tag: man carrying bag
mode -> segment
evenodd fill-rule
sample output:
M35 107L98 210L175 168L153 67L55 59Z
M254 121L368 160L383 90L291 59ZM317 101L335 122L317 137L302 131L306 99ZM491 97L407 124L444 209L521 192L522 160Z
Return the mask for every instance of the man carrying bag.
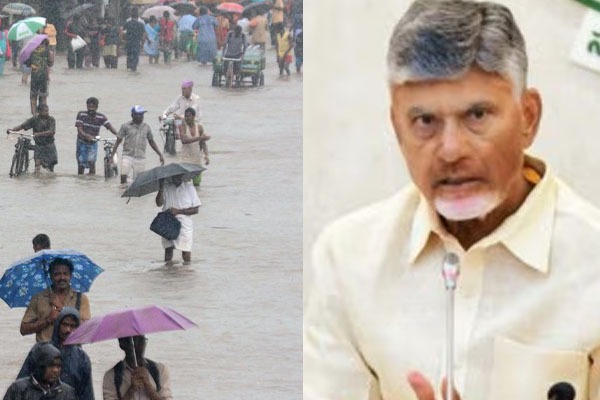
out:
M168 211L177 218L181 224L179 235L175 239L171 240L163 238L162 243L165 250L165 262L172 261L174 249L181 250L183 261L188 264L191 260L191 251L193 240L193 222L190 215L197 214L201 203L195 188L190 181L184 181L184 174L160 180L160 188L156 197L156 205L163 208L163 212Z

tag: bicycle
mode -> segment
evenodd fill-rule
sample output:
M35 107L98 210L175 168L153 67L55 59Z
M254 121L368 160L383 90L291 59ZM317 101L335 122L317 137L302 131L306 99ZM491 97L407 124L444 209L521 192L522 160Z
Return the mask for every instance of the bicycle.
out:
M160 132L164 135L165 139L164 152L174 156L176 153L175 143L176 139L175 124L175 120L172 118L163 118L161 127Z
M240 65L243 58L235 58L223 57L223 61L225 68L225 88L231 88L234 84L237 88L241 86L241 82Z
M115 153L114 159L111 159L112 150L113 150L116 139L114 138L101 138L100 136L96 136L96 141L103 142L104 156L103 163L104 161L104 177L107 179L118 176L117 156Z
M29 151L34 149L34 145L31 144L31 140L33 139L33 135L9 130L7 130L7 135L12 134L19 135L17 142L15 145L15 152L12 159L9 175L11 178L19 176L27 173L29 166Z

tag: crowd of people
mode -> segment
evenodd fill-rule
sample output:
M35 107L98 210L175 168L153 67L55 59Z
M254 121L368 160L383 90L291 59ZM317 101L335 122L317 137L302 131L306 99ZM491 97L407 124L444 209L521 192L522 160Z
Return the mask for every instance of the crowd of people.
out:
M285 9L281 0L276 0L271 13L257 15L217 14L204 7L199 7L197 15L182 15L176 20L166 11L161 18L141 19L139 9L132 6L129 19L120 25L110 16L98 22L91 14L77 14L67 21L64 34L68 41L66 55L68 69L99 68L102 58L106 68L117 69L119 57L125 53L127 70L136 71L143 51L149 58L149 63L169 63L183 55L202 64L213 62L216 53L226 45L231 32L244 33L243 49L250 44L266 48L270 37L272 46L278 49L285 45L284 57L276 56L279 63L295 50L297 71L301 73L302 59L301 47L302 27L301 3L293 15ZM15 382L8 389L4 399L39 398L74 399L94 399L90 358L79 345L68 345L64 342L75 328L91 318L90 304L86 295L73 290L70 284L74 265L67 259L57 258L49 265L50 287L32 298L22 320L20 329L21 335L35 335L37 343L28 354ZM19 65L18 54L27 43L8 41L8 26L5 18L0 18L0 75L6 61L12 60L13 67L22 69L22 84L30 82L30 99L31 117L6 132L32 131L35 173L52 172L59 161L55 140L56 122L48 102L51 71L57 56L57 31L50 21L39 33L47 35L26 61ZM105 114L99 111L100 99L91 95L86 101L85 109L74 113L77 174L96 174L99 134L103 127L116 137L110 160L121 150L119 161L120 181L124 187L145 169L146 149L148 144L157 155L162 166L165 162L162 152L154 140L152 129L144 120L146 109L137 103L131 107L131 120L115 126ZM126 358L104 374L103 399L147 398L171 399L169 371L163 364L149 360L144 355L146 340L143 336L118 339ZM177 175L162 180L155 201L157 206L174 215L181 223L180 235L174 240L162 239L165 262L172 261L175 249L181 251L183 262L190 262L193 239L192 216L198 213L201 203L197 191L201 175L189 181ZM211 138L205 132L201 122L200 96L193 92L194 82L186 78L181 85L181 93L158 117L160 121L173 118L177 137L180 142L180 160L206 166L210 162L207 141ZM34 251L50 249L50 239L41 233L33 239ZM78 48L71 46L71 40L82 38L86 45ZM284 39L278 40L278 35L285 32Z
M67 337L82 323L91 318L90 305L86 295L73 289L71 283L74 267L70 259L57 257L49 265L50 287L33 295L21 321L20 331L22 335L35 335L36 342L28 353L15 381L9 386L4 397L6 400L51 398L59 400L91 400L95 399L92 378L92 364L89 357L79 344L66 344ZM124 351L124 358L104 373L102 388L103 398L112 400L136 398L143 399L172 399L169 371L165 365L151 360L145 357L147 339L143 335L118 338L119 347ZM48 235L41 233L32 238L34 252L50 249L51 243Z
M147 55L150 64L158 64L162 52L164 64L169 64L173 58L184 57L188 60L197 60L201 66L212 63L217 55L217 51L225 47L230 33L239 25L248 45L257 45L264 49L270 37L270 44L277 49L277 60L290 64L292 56L291 48L296 60L296 69L299 74L303 63L303 12L302 1L290 1L285 4L283 0L273 0L271 9L262 13L250 10L246 13L223 12L214 7L200 6L196 11L174 16L167 10L160 16L150 15L145 19L137 7L132 7L125 21L121 23L111 16L99 18L92 12L77 13L66 21L63 37L66 42L68 68L73 69L99 67L102 58L106 68L117 69L120 55L126 55L126 69L136 72L141 55ZM26 78L30 71L27 65L19 65L17 55L28 39L17 41L7 41L8 18L0 18L0 75L6 60L12 59L12 65L23 69L23 84L27 83ZM54 56L57 43L57 32L54 24L50 20L41 32L48 35L50 53Z

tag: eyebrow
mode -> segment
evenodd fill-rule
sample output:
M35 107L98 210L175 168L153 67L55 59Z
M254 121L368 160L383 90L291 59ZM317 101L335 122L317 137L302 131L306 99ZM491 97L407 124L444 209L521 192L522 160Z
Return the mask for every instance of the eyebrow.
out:
M408 118L412 118L423 115L424 114L432 114L432 113L419 106L412 106L414 107L410 107L407 113Z

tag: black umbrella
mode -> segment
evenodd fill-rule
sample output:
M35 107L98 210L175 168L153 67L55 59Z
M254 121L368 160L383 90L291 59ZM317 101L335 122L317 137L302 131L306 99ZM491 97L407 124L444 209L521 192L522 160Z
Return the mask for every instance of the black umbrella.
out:
M184 180L191 179L200 174L205 168L197 164L189 163L173 163L165 165L158 166L146 171L141 172L132 183L130 187L125 191L121 197L140 197L150 193L157 192L159 189L159 181L162 179L178 175L184 175Z
M73 16L82 14L85 11L89 9L94 7L94 5L90 3L84 3L70 10L64 14L63 13L63 18L66 19L73 17Z
M175 9L178 15L194 14L194 12L198 9L195 5L194 3L186 3L181 2L177 3L171 3L168 5Z
M244 17L249 17L252 15L257 15L266 14L272 7L272 5L266 2L254 2L244 7L244 9L242 15Z

